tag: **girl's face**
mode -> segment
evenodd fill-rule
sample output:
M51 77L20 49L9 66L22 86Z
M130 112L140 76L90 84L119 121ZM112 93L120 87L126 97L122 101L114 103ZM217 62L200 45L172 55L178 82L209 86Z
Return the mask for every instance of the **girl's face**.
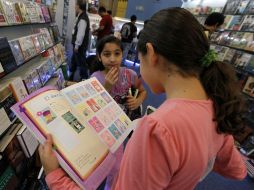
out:
M116 67L120 67L122 60L122 51L120 47L117 44L113 43L106 43L100 55L99 54L99 59L102 63L104 66L106 71L109 71L111 68Z
M154 51L153 47L150 45L147 46L148 50L146 55L141 55L143 54L139 53L140 67L140 71L142 78L149 87L154 94L159 94L163 92L164 92L164 88L161 83L161 78L163 73L159 67L158 64L159 64L155 54Z

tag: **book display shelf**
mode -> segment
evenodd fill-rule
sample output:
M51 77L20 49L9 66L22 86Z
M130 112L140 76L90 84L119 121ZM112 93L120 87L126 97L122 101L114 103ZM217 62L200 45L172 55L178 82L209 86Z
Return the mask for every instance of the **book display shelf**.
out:
M38 160L37 149L39 143L34 137L18 119L14 113L10 109L16 102L20 101L33 92L45 86L51 85L57 87L59 90L63 88L65 83L62 68L66 63L65 51L59 31L54 18L55 14L50 3L55 4L56 0L46 1L28 1L0 0L0 189L30 189L47 189L44 179L37 179L41 165Z
M254 101L254 0L227 0L223 6L206 6L202 5L202 2L195 6L185 7L194 14L198 21L203 25L208 15L213 12L220 12L225 15L225 19L224 23L219 31L215 32L211 35L211 43L210 48L216 51L218 55L218 61L222 61L226 63L231 64L234 66L239 82L240 87L242 90L242 94L247 102L248 110L246 114L246 126L243 134L235 136L236 143L240 151L245 157L249 176L254 177Z

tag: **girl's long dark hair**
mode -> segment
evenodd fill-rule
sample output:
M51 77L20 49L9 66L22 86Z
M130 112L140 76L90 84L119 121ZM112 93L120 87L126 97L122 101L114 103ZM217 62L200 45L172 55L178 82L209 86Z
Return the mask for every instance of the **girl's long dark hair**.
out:
M153 15L140 34L138 45L138 49L143 55L147 53L146 44L148 42L152 44L156 52L161 55L178 68L181 75L185 77L192 76L196 76L201 82L207 94L214 104L214 119L217 123L217 129L218 133L236 134L243 129L243 115L245 111L245 105L242 98L239 85L238 85L234 70L231 65L221 62L215 61L207 67L202 66L201 60L209 52L209 43L202 27L192 14L186 10L181 8L168 8L160 11Z

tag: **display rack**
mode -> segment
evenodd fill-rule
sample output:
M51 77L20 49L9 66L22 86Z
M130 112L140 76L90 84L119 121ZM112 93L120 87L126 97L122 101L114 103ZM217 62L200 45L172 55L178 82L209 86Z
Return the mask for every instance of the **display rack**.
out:
M18 119L13 117L10 107L16 102L33 91L38 89L44 86L51 85L55 86L60 89L64 87L64 79L63 74L60 68L65 64L65 57L61 39L59 36L55 36L58 31L54 19L50 19L48 7L43 4L28 1L0 0L0 16L2 16L0 22L0 36L7 38L8 41L16 41L18 42L21 53L20 55L24 58L24 52L21 47L19 39L29 37L32 39L32 48L34 48L34 54L20 63L17 63L16 59L17 55L13 50L6 46L5 51L12 52L12 57L15 57L16 67L3 75L4 67L0 66L0 189L41 189L41 186L45 186L37 178L40 167L37 162L39 156L34 152L30 155L26 155L20 140L18 140L16 132L22 135L20 131L23 125ZM9 5L16 5L15 3L29 2L29 5L37 7L36 11L39 16L43 14L42 22L21 22L13 24L8 22L4 25L2 25L3 18L7 20L7 12L2 5L3 1L11 4ZM35 35L41 36L38 44L31 38ZM28 80L33 85L34 85L31 91L27 82ZM40 8L46 11L45 15L40 12ZM5 60L0 60L0 65L7 61ZM36 146L39 144L33 143L28 146ZM16 159L18 160L14 163L12 159ZM0 48L0 54L4 53ZM14 10L15 6L9 8ZM23 96L19 96L21 92ZM33 138L32 134L29 138ZM12 156L14 153L15 157Z

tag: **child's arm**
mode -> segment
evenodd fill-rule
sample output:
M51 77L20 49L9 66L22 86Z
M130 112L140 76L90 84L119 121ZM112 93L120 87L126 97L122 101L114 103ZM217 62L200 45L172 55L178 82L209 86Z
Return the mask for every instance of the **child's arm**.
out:
M245 178L247 174L246 169L246 167L242 157L239 152L234 145L234 141L232 136L231 135L227 135L225 138L224 143L222 147L218 153L216 158L213 170L218 173L226 177L227 177L240 180Z
M80 190L80 187L70 178L68 176L63 170L64 169L59 168L58 169L53 171L47 175L45 179L47 184L49 188L50 189L54 190L55 189L67 189L76 190Z
M134 94L128 96L128 101L127 99L128 106L130 110L134 110L138 108L144 101L147 95L147 93L141 81L142 80L137 77L135 77L135 87L138 91L138 94L136 98Z
M40 157L46 176L46 182L50 189L74 189L72 190L80 189L78 185L71 179L70 179L64 171L59 167L59 163L53 151L52 150L52 143L53 143L51 135L47 135L47 139L44 145L40 145L39 149L39 153Z

